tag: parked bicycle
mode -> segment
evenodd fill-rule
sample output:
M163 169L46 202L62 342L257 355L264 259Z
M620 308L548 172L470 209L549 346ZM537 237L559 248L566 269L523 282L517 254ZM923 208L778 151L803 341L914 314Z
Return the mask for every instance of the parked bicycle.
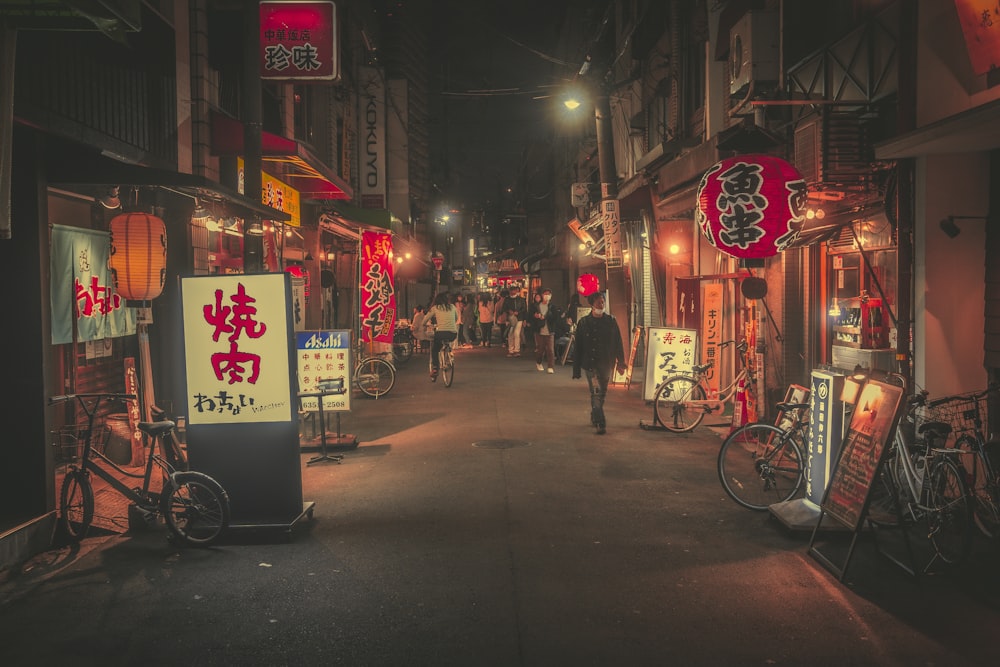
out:
M986 390L936 400L928 404L935 409L936 418L949 424L955 437L954 448L963 452L961 463L965 473L973 503L973 516L977 527L984 536L991 538L1000 537L1000 441L990 441L984 431L984 415L988 396L1000 389L1000 385L992 384Z
M393 364L401 364L407 362L412 357L416 345L416 341L409 325L400 325L395 328L393 338Z
M363 394L376 399L388 393L393 388L396 377L396 367L380 355L373 352L366 352L362 343L356 347L356 358L353 376L354 386L358 388Z
M972 506L960 459L961 451L946 446L951 430L951 425L937 419L934 410L940 402L928 402L924 391L908 399L906 416L900 422L883 464L879 483L872 491L869 518L876 525L896 525L901 520L908 527L916 527L930 542L937 558L950 566L964 562L971 549L973 531Z
M747 342L743 339L736 346L740 360L740 370L730 383L720 390L714 390L709 383L709 372L714 366L714 360L705 364L693 366L690 374L682 373L673 375L664 380L655 390L653 402L654 418L655 422L676 433L690 432L700 424L706 415L723 411L726 403L733 399L744 382L753 379L747 371L746 360ZM719 344L720 350L736 341L727 341Z
M148 436L148 449L142 475L129 472L113 462L94 446L95 419L103 402L133 400L136 396L128 394L85 393L54 396L49 399L49 406L76 399L87 416L87 423L81 435L83 443L78 462L68 467L61 486L59 522L69 540L78 541L86 535L94 519L95 501L91 475L101 478L113 489L132 502L145 521L154 522L161 516L172 534L191 546L206 546L216 541L229 525L230 509L228 494L218 482L206 474L189 470L184 453L176 439L174 422L167 420L161 411L157 410L159 421L138 423L137 428ZM160 471L162 484L159 491L152 489L154 467ZM141 486L132 488L122 481L121 477L142 480Z
M738 504L753 510L766 510L770 505L792 499L803 487L807 429L809 421L809 403L780 403L776 406L779 412L778 425L762 423L750 423L734 430L723 442L717 459L717 471L724 490Z
M439 373L446 387L451 387L454 377L454 355L451 342L447 341L443 341L439 355ZM429 356L429 368L431 381L435 383L436 379L434 373L433 358Z

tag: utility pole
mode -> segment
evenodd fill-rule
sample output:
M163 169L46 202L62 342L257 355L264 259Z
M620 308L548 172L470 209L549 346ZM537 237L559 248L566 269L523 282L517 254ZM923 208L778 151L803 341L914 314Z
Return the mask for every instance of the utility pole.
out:
M605 255L607 299L611 313L615 318L622 333L622 339L628 344L630 297L621 246L621 232L616 170L609 94L603 87L598 91L595 103L595 111L599 173L601 184L601 214L603 218L604 248Z
M242 13L245 21L244 32L244 62L242 76L243 89L242 100L242 118L244 126L244 195L256 203L261 203L262 179L262 88L258 69L259 29L259 13L255 11L247 11ZM263 272L263 238L261 225L255 213L254 220L245 220L243 241L244 245L243 257L245 274L258 273Z

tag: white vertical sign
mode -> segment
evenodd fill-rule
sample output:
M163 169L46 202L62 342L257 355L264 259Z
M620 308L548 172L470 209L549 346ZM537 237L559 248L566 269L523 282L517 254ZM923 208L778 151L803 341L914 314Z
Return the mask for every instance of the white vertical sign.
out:
M605 249L606 265L610 268L623 267L623 258L620 227L620 220L619 203L617 199L604 199L601 205L603 231L605 243Z
M359 187L361 204L363 208L385 209L387 193L386 162L386 89L383 71L374 67L361 67L361 88L358 117L359 127Z

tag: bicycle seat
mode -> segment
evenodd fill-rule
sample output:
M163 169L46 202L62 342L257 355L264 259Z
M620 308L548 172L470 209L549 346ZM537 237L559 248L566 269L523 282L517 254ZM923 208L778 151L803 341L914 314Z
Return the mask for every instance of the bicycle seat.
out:
M711 362L703 365L693 365L692 368L693 373L700 374L705 372L712 368L713 364Z
M918 427L917 432L922 435L928 432L939 438L946 438L951 433L952 429L950 425L946 423L938 421L930 421L922 424Z
M140 422L136 425L138 429L151 437L158 437L171 431L175 426L174 422L167 420L162 421L152 422Z
M779 411L784 412L788 412L800 410L804 409L809 408L809 403L785 403L784 402L776 404L776 407Z

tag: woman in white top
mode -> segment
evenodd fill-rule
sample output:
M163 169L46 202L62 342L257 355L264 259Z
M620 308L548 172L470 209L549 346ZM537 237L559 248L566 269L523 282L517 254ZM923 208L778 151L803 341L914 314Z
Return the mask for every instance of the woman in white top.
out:
M458 311L450 301L447 293L439 293L435 299L433 305L427 315L427 319L436 321L436 329L434 334L431 353L432 357L432 365L431 378L436 380L439 369L439 354L444 342L451 342L456 339L458 328Z

